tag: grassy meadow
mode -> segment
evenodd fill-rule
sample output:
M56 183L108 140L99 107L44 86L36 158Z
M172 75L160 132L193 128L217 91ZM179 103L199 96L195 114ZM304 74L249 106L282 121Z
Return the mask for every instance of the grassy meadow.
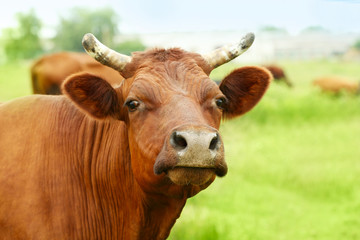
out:
M350 240L360 239L360 98L345 93L338 96L323 93L311 85L312 79L319 76L335 74L360 79L360 63L356 63L320 60L303 62L280 62L294 86L292 90L282 83L272 83L263 100L250 112L240 118L225 121L220 128L225 144L226 156L229 168L228 175L223 178L219 178L207 189L189 200L171 233L169 240L211 240L215 239L230 240L307 240L315 239L330 240ZM31 93L29 69L29 63L0 65L0 102ZM228 64L211 73L214 79L220 78L236 66Z
M15 63L8 63L1 65L0 63L0 102L6 101L14 98L23 96L28 95L32 93L30 75L30 67L31 63L27 62L19 62Z

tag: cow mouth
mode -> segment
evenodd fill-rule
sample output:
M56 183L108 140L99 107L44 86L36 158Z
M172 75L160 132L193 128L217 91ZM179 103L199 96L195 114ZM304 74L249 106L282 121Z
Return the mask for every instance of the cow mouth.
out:
M215 170L215 168L208 168L188 167L175 167L171 169L169 169L166 173L168 178L174 183L178 185L184 186L189 185L195 185L200 186L213 181L216 175Z
M157 160L154 166L154 172L157 176L163 173L174 183L181 186L188 185L202 185L206 183L211 183L215 178L215 176L222 177L226 175L228 169L226 163L220 161L213 166L200 165L196 166L184 166L173 164L175 165L166 165L170 163L169 162L158 159Z
M216 129L206 126L183 125L172 130L171 132L165 140L162 150L159 153L156 159L153 167L155 175L159 175L165 173L170 180L174 183L181 186L188 185L203 185L207 183L211 183L215 178L217 176L221 177L226 175L227 171L227 166L224 157L224 148L221 138Z
M159 175L163 173L174 183L178 185L184 186L189 185L195 185L199 186L207 183L211 183L215 178L216 176L221 177L226 176L228 169L226 164L223 159L214 159L211 164L203 163L199 162L196 164L180 163L176 163L177 158L165 158L160 154L156 160L154 167L154 171L155 175Z

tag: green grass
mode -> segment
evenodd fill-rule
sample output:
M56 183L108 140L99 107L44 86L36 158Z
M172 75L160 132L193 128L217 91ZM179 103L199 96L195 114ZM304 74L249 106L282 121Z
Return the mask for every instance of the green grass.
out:
M12 99L18 97L28 95L32 93L31 87L30 72L30 63L26 62L19 62L17 63L9 63L4 65L0 65L0 102Z
M311 85L312 79L319 76L336 74L359 78L360 74L359 63L319 61L280 63L295 86L291 89L280 83L272 83L265 97L252 111L240 118L224 122L220 129L224 139L229 172L224 178L219 178L207 189L189 200L173 229L169 239L174 240L186 240L190 239L205 240L219 239L230 240L309 240L313 239L332 240L345 240L360 239L360 98L346 94L336 96L322 93ZM30 93L30 81L27 64L10 64L0 67L0 101L2 101ZM228 64L213 72L212 77L218 79L230 71L235 65Z

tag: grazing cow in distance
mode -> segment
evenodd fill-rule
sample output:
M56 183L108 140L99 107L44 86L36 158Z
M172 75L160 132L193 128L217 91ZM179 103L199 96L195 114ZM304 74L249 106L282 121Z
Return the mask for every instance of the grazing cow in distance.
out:
M217 176L222 178L227 172L223 141L218 131L221 119L238 117L256 106L268 87L271 75L266 69L259 67L244 67L234 70L217 86L209 77L210 72L216 67L229 61L246 51L254 40L254 34L247 34L238 45L220 48L204 56L176 48L168 49L156 49L134 53L131 57L120 54L104 46L91 34L85 34L83 41L84 49L97 60L119 71L125 79L119 86L113 87L100 76L88 73L75 74L66 79L62 86L64 95L59 96L33 95L13 100L0 105L0 236L4 239L148 239L155 240L166 239L188 199L209 186Z
M360 94L360 83L348 78L339 76L328 76L324 77L320 77L313 80L313 84L314 86L318 86L322 91L331 93L338 94L342 91L344 91L355 94Z
M286 83L288 87L292 87L293 85L289 80L286 75L284 71L281 67L280 67L276 65L273 64L269 65L265 65L264 67L268 69L271 73L273 76L273 78L274 80L279 82L282 81Z
M112 85L120 83L123 79L119 72L98 62L86 53L68 52L60 52L52 54L45 55L35 61L30 70L32 83L33 93L38 94L45 94L56 95L61 94L61 83L70 75L78 72L83 71L99 75L109 82Z

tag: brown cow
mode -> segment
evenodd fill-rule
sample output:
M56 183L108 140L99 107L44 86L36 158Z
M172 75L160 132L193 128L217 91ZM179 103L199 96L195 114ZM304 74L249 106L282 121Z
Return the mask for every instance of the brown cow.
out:
M95 58L121 72L125 79L119 87L113 88L108 82L93 74L83 73L72 75L63 84L64 96L32 95L5 103L0 106L0 237L6 239L166 239L188 198L209 186L217 176L223 176L228 172L224 157L224 146L218 130L222 118L231 118L244 114L255 106L267 89L272 74L260 67L243 67L235 70L226 77L218 87L209 77L212 69L238 56L250 46L254 38L252 34L245 36L238 47L218 49L214 54L203 56L178 49L157 49L134 54L131 58L112 51L97 41L90 33L84 36L83 45Z
M346 91L350 93L360 94L360 82L352 81L354 80L345 77L337 76L329 76L325 77L320 77L316 79L313 81L313 85L318 86L322 91L331 93L338 94L342 91Z
M119 72L96 61L86 53L66 52L60 52L43 56L34 63L31 68L31 76L33 93L38 94L49 94L54 95L61 94L61 83L70 75L81 71L85 71L94 74L99 75L113 85L119 84L123 79Z
M263 66L266 68L271 72L275 81L282 81L286 83L288 87L292 87L293 86L292 84L287 77L283 69L280 67L276 65L272 64L273 65L269 65Z

